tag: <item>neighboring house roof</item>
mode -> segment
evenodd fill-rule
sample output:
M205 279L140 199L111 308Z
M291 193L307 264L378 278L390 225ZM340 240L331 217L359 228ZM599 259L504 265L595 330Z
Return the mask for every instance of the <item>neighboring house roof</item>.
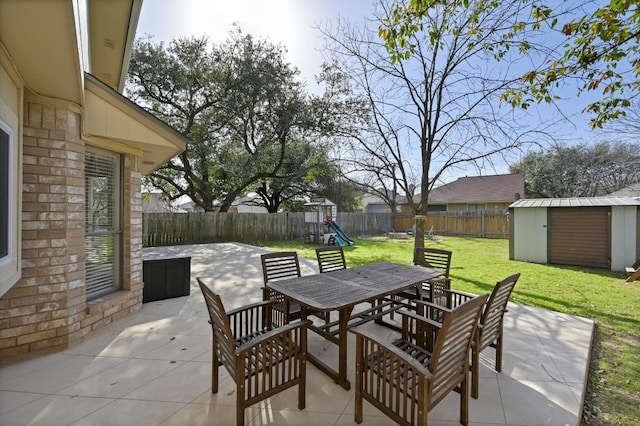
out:
M143 213L186 213L186 211L176 206L172 205L172 203L166 200L164 194L160 193L147 193L142 195L142 207Z
M378 188L379 193L369 192L364 192L361 196L361 204L363 211L368 212L391 212L391 210L385 199L378 194L386 191L382 188ZM396 201L397 205L401 204L406 203L406 197L402 196L398 194L396 197ZM393 192L388 190L387 194L389 199L392 198Z
M250 193L233 201L231 207L234 207L236 212L241 213L268 213L266 207L254 204L258 198L257 194L253 193ZM182 202L176 200L177 208L182 211L189 212L202 211L202 209L198 207L189 199L185 197ZM216 207L221 204L218 200L214 200L214 206Z
M511 208L536 208L559 207L595 207L618 206L640 206L640 199L636 199L628 197L587 197L565 198L522 199L517 201L509 206Z
M430 204L469 203L506 202L510 202L518 199L524 197L524 175L520 174L505 174L498 175L467 177L462 177L451 183L435 188L430 191L428 199ZM416 195L414 198L418 203L421 195Z
M614 196L621 197L619 196L629 197L640 198L640 182L628 186L626 187L608 194L608 196Z

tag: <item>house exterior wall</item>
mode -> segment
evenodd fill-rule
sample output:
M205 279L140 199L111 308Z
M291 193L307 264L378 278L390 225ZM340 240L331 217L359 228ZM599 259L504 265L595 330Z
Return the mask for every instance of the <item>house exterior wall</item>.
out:
M511 202L502 202L500 203L487 203L486 205L486 209L489 210L507 210Z
M87 304L85 291L85 197L84 164L85 144L80 131L81 113L73 106L26 96L24 102L22 122L23 173L22 178L22 278L0 298L0 359L6 359L27 354L63 348L78 342L90 332L109 323L114 319L140 308L142 301L142 266L141 262L142 222L140 180L136 157L124 156L124 200L123 253L124 289Z
M467 209L467 203L451 203L447 204L447 211L466 211Z
M0 51L0 124L3 133L10 133L9 150L7 164L9 170L1 170L8 179L8 187L9 191L6 208L5 216L8 222L7 247L8 251L5 256L0 256L0 294L2 294L15 284L20 277L21 270L20 265L20 243L21 191L17 190L21 185L22 172L20 159L22 155L20 140L20 127L22 88L14 72L12 76L5 68L4 64L7 59L4 53Z

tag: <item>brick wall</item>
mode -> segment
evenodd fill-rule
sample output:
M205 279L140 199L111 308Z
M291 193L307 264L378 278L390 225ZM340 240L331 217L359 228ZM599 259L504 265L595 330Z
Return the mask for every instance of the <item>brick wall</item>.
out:
M81 340L84 336L116 319L140 308L142 301L141 250L142 228L140 190L140 174L137 169L137 157L124 156L124 252L124 289L87 304L85 293L85 203L84 162L85 144L80 135L80 115L66 108L25 101L23 137L22 264L22 277L17 284L0 298L0 359L5 360L31 353L64 348Z

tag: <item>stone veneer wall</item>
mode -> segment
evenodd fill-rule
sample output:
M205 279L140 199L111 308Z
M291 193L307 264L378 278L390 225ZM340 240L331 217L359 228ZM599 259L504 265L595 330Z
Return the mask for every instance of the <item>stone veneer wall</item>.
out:
M123 290L87 303L85 292L85 199L84 166L85 145L80 133L80 114L65 108L26 100L24 109L23 148L22 255L22 277L17 284L0 298L0 360L8 360L34 353L61 349L78 342L92 331L140 308L142 303L142 265L141 255L142 221L140 187L141 176L137 169L137 157L124 156L124 181Z

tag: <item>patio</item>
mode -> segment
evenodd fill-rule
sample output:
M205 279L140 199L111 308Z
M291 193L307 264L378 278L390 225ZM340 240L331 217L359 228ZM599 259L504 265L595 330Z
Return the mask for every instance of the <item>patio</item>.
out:
M262 276L259 256L265 250L243 244L226 243L177 247L182 252L191 256L191 295L144 304L141 311L112 323L71 349L0 367L0 425L188 425L233 424L235 417L235 387L222 368L219 394L211 394L211 332L203 299L194 277L200 276L221 295L227 309L258 301L261 297ZM491 348L482 353L480 396L478 400L470 399L470 425L579 425L594 326L591 320L511 303L505 318L504 370L497 374L490 368L494 358ZM354 425L354 392L344 390L312 365L307 365L306 409L297 410L297 388L290 389L246 410L247 424L310 425ZM458 425L458 394L452 394L429 413L430 425ZM330 362L338 357L335 346L309 333L309 351ZM394 424L365 401L363 425ZM317 272L316 262L300 258L303 275ZM367 328L389 338L394 331L374 324L366 324ZM349 348L349 379L354 379L353 348ZM350 335L351 345L356 340Z

